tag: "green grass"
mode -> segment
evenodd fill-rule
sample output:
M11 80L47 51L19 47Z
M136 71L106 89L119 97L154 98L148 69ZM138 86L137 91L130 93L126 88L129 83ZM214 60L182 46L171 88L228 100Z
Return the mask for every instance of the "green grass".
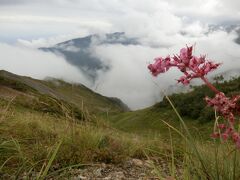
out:
M226 180L224 179L236 180L240 178L240 153L239 151L232 142L221 142L218 140L214 140L209 137L212 132L214 122L201 123L192 119L182 118L170 100L168 100L173 109L166 108L156 105L146 109L132 112L122 113L108 118L109 122L115 127L127 132L134 132L144 137L159 134L159 138L170 144L169 152L168 150L165 154L159 154L159 157L165 157L166 162L168 162L169 174L172 178L179 179L211 179ZM161 179L165 179L166 175L157 164L153 166L157 175Z
M113 98L109 98L101 95L80 84L71 84L60 80L54 79L53 79L49 81L45 81L41 82L43 83L50 87L55 91L59 93L64 96L64 97L67 101L72 103L76 105L79 109L83 109L89 111L89 113L93 113L96 114L96 112L115 113L123 112L124 110L124 105L120 103L120 102Z
M64 117L57 117L51 114L30 110L23 107L20 108L13 105L8 111L0 125L0 143L6 144L6 147L15 147L15 144L7 145L12 141L17 143L17 151L13 148L5 148L5 152L0 159L0 164L4 165L1 169L1 173L18 175L24 172L35 171L39 172L43 165L43 163L47 161L49 156L49 152L53 152L54 143L62 141L61 146L55 156L54 161L52 160L49 172L53 171L53 167L57 164L59 169L73 165L80 164L103 162L108 163L119 163L130 157L145 158L144 152L146 152L150 155L155 154L147 149L150 149L159 152L168 148L159 138L148 138L139 136L135 134L124 133L115 129L110 126L103 120L99 119L93 120L90 122L80 122Z
M154 107L134 112L129 112L108 117L108 122L104 117L100 118L91 119L91 121L75 121L74 118L54 115L54 114L33 110L13 103L5 113L3 119L0 123L0 175L7 174L10 176L18 177L24 173L30 176L31 173L36 172L38 180L53 176L57 178L58 172L65 170L71 167L83 167L89 164L100 163L120 163L130 157L139 158L155 158L162 159L168 164L169 170L169 175L178 179L180 178L177 172L181 172L181 178L186 179L228 179L237 180L240 176L240 159L239 152L235 150L233 145L229 144L222 144L209 140L209 135L212 125L208 127L191 120L184 122L186 126L190 125L189 132L191 137L188 141L189 136L181 121L179 123L178 117L174 111L168 111ZM153 165L159 177L166 177L166 174L157 165ZM4 109L9 103L1 101L1 107ZM196 134L205 134L205 138L199 138ZM202 163L198 160L200 154ZM203 164L208 167L203 169ZM182 133L183 139L179 133Z
M175 165L175 160L174 147L171 134L170 132L171 150L171 165L170 167L171 177L175 179L207 179L205 180L214 179L222 180L226 179L235 180L240 178L240 156L239 149L235 145L230 142L224 142L221 138L219 143L216 139L213 144L205 141L200 141L192 135L183 119L180 115L173 103L166 95L166 98L172 107L180 122L183 128L183 132L180 131L167 123L168 127L179 134L185 142L185 146L182 147L183 162L181 163L182 175L180 178L175 172L177 168ZM161 171L158 170L158 175L161 180ZM216 122L219 117L216 116Z
M164 122L168 123L174 127L181 130L182 128L177 116L173 110L173 109L164 108L157 106L153 106L148 108L141 110L131 112L127 112L114 115L108 118L108 120L113 127L117 128L126 132L133 132L137 134L145 136L149 136L153 135L154 136L158 134L162 139L169 139L169 133L167 125ZM202 124L189 118L183 118L188 127L190 132L194 132L194 135L196 138L208 140L212 131L213 123L214 122L210 122ZM173 137L179 139L179 135L173 132Z

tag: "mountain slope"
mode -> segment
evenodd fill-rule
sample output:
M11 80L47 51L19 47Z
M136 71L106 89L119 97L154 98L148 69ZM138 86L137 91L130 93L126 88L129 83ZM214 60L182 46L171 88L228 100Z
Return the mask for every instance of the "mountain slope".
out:
M81 84L71 84L58 79L39 80L28 77L20 76L2 70L0 73L0 91L2 92L0 96L2 99L9 100L14 97L16 97L14 101L23 106L34 108L34 105L37 105L36 109L42 108L48 110L52 108L57 111L61 111L61 104L67 104L68 108L73 109L77 111L86 111L92 114L106 113L111 113L122 112L128 110L126 105L116 98L112 98L106 97L94 92Z

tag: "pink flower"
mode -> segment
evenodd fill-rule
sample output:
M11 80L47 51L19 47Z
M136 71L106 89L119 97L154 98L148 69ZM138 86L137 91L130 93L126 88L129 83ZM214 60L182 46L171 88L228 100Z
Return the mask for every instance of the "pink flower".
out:
M180 55L179 56L181 60L184 64L188 64L190 59L192 58L192 46L184 48L183 47L180 51Z
M239 139L240 138L239 133L235 132L233 133L232 134L232 138L234 142L237 142Z
M158 74L166 72L169 68L170 64L170 58L168 57L165 59L164 59L161 57L155 59L155 63L154 64L150 64L148 65L148 69L152 72L153 76L157 76Z
M193 56L191 60L190 58L189 66L190 68L196 71L199 69L197 68L199 63L198 58L194 56Z
M160 73L165 72L165 70L163 66L162 67L162 63L161 59L156 59L154 64L150 64L148 67L149 71L150 70L154 76L156 76Z
M176 67L187 76L184 78L182 77L177 81L183 83L184 85L188 85L192 79L200 77L202 77L207 74L211 71L215 69L219 66L219 64L215 64L211 62L205 60L205 56L203 56L197 57L192 55L192 46L184 48L182 48L179 55L176 55L172 57L168 56L165 58L160 57L155 59L155 63L148 65L148 68L151 72L153 76L156 76L167 71L172 67Z
M233 112L234 112L237 105L237 101L240 100L240 96L235 97L231 99L227 97L226 97L224 93L220 92L221 93L217 93L214 98L211 99L208 97L205 98L206 101L209 106L214 107L214 109L222 115L232 123L233 123L235 118L234 117Z
M177 81L180 82L185 85L188 85L190 82L186 76L181 76L183 77L179 77L181 78Z
M224 139L222 140L226 141L228 139L229 135L230 134L224 133L220 136Z
M240 136L238 132L234 128L235 116L236 112L240 114L240 107L239 103L240 99L240 95L232 98L226 97L224 93L219 91L209 82L205 76L210 72L218 68L221 63L213 63L212 61L206 60L206 56L193 56L192 53L193 49L191 45L190 47L182 48L179 55L175 55L172 57L168 56L165 58L160 57L155 59L154 63L148 65L148 68L151 72L153 76L157 76L161 73L164 73L173 67L177 67L183 74L177 81L187 86L193 78L198 78L202 79L207 86L214 92L216 93L215 97L211 98L207 97L205 99L208 105L212 107L226 120L224 124L220 124L216 127L219 129L219 132L214 132L211 136L214 138L221 137L225 140L231 138L238 148L240 148Z
M188 52L187 48L182 48L180 51L180 58L184 64L187 64L189 60L188 56Z
M238 132L233 132L231 135L231 137L233 141L236 145L237 148L240 148L240 136Z
M237 148L240 149L240 138L238 138L236 142L237 143L235 143Z
M206 62L201 68L202 71L200 71L204 74L202 75L206 75L211 71L217 69L217 67L221 64L219 63L215 64L212 62Z
M220 136L220 134L215 132L211 134L211 137L215 139L215 138L219 138Z
M220 129L225 129L226 128L225 124L219 124L217 127Z

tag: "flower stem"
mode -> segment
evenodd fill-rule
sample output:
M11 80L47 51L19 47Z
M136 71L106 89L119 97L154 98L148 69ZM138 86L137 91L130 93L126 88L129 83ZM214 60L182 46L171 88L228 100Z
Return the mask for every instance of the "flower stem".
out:
M217 94L220 92L220 91L216 89L217 88L213 86L208 80L208 79L203 76L201 78L209 88Z

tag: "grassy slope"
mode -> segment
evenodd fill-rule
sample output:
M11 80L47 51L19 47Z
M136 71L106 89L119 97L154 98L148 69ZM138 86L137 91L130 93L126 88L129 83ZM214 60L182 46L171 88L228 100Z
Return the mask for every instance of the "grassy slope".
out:
M51 172L56 165L58 169L60 168L67 167L72 165L98 162L113 163L118 163L130 157L140 158L145 157L145 153L149 154L147 149L151 149L159 152L167 150L168 146L159 138L149 138L122 132L109 126L104 120L99 119L91 119L91 122L77 122L70 117L57 116L53 114L45 113L29 109L18 105L12 104L7 108L7 102L1 101L0 106L1 109L8 109L6 111L2 111L0 115L1 118L0 123L0 166L9 158L11 158L5 165L3 169L0 168L0 176L1 178L1 173L6 174L16 175L20 169L20 175L24 172L29 172L33 167L33 171L39 171L42 165L48 160L50 152L56 147L56 143L61 141L63 142L53 165L50 170Z
M101 95L95 92L80 84L70 84L60 80L53 79L49 81L43 81L43 83L50 87L56 92L60 94L68 101L75 104L75 105L81 109L83 108L87 110L91 113L101 112L105 112L116 113L124 111L129 109L125 105L115 98L109 98Z
M126 132L130 132L145 136L155 136L157 135L163 139L169 139L169 126L164 123L165 122L178 129L181 129L181 126L177 116L173 110L169 109L161 108L157 106L152 106L152 107L145 109L131 112L127 112L112 116L108 119L112 126ZM192 133L196 137L207 139L209 139L209 136L212 130L213 122L202 124L198 122L188 118L184 118L185 122ZM174 137L178 138L180 136L173 131Z
M152 139L132 134L125 133L113 128L96 114L105 112L100 108L109 108L109 112L115 113L125 111L124 107L116 100L102 96L80 85L73 87L70 84L57 80L45 82L25 77L18 76L2 71L0 74L0 150L1 155L0 160L0 178L2 173L15 174L27 172L32 168L38 172L41 167L47 160L52 149L56 147L56 143L62 140L63 142L53 165L58 164L59 168L81 163L106 162L111 162L115 163L120 162L129 157L144 157L144 148L150 148L160 151L160 149L167 149L163 144L162 139ZM81 121L83 114L87 121ZM84 99L84 108L82 108L82 99ZM92 111L94 111L97 116L93 116ZM2 170L1 166L6 163Z
M175 127L180 128L178 119L175 113L165 97L162 102L158 103L151 107L141 110L130 112L121 113L116 115L109 118L109 122L115 127L128 132L135 132L139 134L154 134L159 133L163 136L167 136L168 130L167 126L162 122L165 121ZM211 108L206 107L206 104L204 100L205 95L212 97L213 93L205 86L200 86L196 87L193 87L193 91L186 93L174 94L169 96L171 100L183 118L190 129L191 132L197 136L200 135L205 138L209 138L209 135L212 131L214 117L214 113ZM240 87L240 78L236 78L228 82L223 82L215 84L215 86L229 96L239 93Z
M0 81L1 89L6 88L6 87L15 90L15 96L20 96L18 95L25 96L21 99L23 100L30 96L33 97L27 100L41 97L41 99L47 104L43 99L50 99L48 98L55 99L59 103L63 102L73 106L81 111L88 111L92 114L104 113L108 112L111 113L122 112L129 109L119 100L115 98L110 98L106 97L94 92L86 87L80 84L75 84L73 85L60 80L52 79L48 81L43 81L34 79L27 77L20 76L4 71L0 71Z

